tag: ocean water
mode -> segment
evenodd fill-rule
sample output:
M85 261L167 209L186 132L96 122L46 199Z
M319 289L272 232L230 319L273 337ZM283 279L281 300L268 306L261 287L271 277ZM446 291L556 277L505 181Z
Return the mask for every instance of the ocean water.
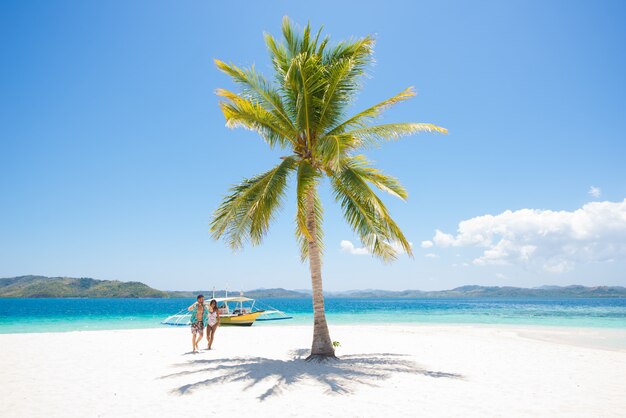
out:
M389 299L327 298L325 302L328 321L332 324L436 323L445 324L506 324L626 329L626 299ZM27 333L90 330L151 328L166 327L159 323L170 315L174 314L190 305L195 299L0 299L0 333ZM258 303L280 309L294 318L282 321L256 322L254 326L278 325L282 326L312 324L312 304L310 299L260 299Z

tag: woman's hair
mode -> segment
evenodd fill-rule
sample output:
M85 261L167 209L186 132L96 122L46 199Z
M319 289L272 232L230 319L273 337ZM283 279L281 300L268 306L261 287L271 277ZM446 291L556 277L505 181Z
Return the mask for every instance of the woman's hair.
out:
M217 310L218 308L217 303L215 299L212 299L209 304L209 308L212 308L213 306L214 303L215 305L214 309Z

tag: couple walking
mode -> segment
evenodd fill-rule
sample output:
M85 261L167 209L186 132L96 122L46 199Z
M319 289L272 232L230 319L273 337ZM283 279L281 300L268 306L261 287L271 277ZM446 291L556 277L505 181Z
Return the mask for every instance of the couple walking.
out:
M219 325L220 315L216 300L212 299L208 305L204 303L204 295L197 295L197 301L188 308L191 313L192 349L194 353L198 351L198 344L203 337L204 329L206 326L208 344L207 349L210 350L214 339L215 333Z

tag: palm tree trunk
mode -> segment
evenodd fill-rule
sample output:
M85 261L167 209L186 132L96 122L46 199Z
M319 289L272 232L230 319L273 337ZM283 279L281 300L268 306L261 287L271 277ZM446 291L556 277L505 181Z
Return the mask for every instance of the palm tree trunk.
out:
M330 337L325 315L324 304L324 299L322 287L321 260L320 248L316 239L317 227L315 212L315 190L312 186L306 196L306 219L307 229L311 238L308 239L308 251L312 285L312 294L314 314L314 326L312 347L310 356L305 360L323 360L329 358L335 358L334 348Z

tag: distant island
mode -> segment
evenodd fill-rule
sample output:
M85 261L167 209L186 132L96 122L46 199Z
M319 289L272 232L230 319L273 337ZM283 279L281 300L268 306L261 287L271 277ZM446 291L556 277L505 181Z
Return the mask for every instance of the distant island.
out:
M31 275L0 279L0 297L7 298L70 298L74 297L91 298L165 298L170 296L165 292L159 291L139 282L124 282L112 280L99 280L88 278L50 277Z
M192 298L201 293L209 296L213 292L208 290L184 291L160 291L140 282L124 282L113 280L100 280L89 278L51 277L30 275L0 279L0 298ZM543 286L535 288L528 288L468 285L449 290L435 291L408 290L402 291L370 290L358 290L339 292L325 292L326 297L361 298L609 298L626 298L626 287L616 286L599 286L589 287L577 285L565 286ZM257 299L268 298L310 298L310 292L305 290L290 290L279 288L257 289L244 292L246 296ZM224 296L224 290L215 291L216 296ZM239 292L231 292L232 296Z

